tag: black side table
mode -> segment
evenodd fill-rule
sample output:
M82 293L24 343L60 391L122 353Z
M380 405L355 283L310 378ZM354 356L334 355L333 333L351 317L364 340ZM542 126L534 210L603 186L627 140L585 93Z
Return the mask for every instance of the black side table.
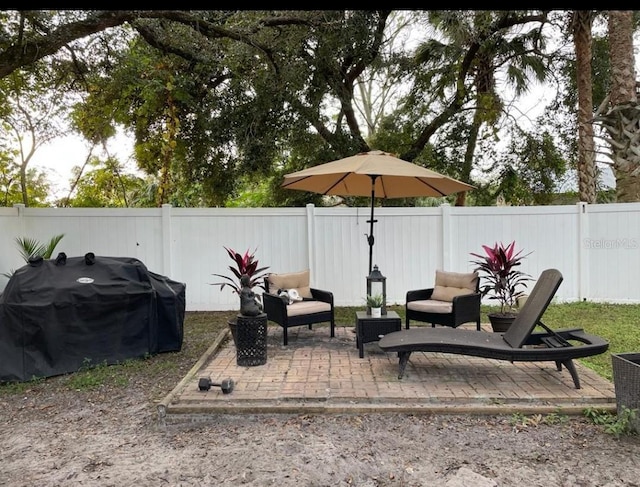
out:
M374 317L366 313L366 311L356 311L356 345L359 350L359 357L364 358L364 344L379 340L381 336L392 332L401 330L401 320L398 314L394 311L388 311L387 314L380 317Z

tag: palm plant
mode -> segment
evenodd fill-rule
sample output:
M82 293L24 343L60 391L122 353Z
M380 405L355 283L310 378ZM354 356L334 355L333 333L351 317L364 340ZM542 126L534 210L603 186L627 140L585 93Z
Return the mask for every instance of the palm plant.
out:
M48 242L44 243L41 242L36 239L27 237L16 237L15 241L18 247L20 253L25 263L29 263L30 259L41 256L45 259L50 259L58 244L64 236L64 234L59 234L51 238ZM16 270L11 270L3 274L5 277L10 278Z
M58 244L64 236L64 234L53 236L47 243L42 243L35 239L27 237L17 237L15 240L18 246L20 253L27 264L30 258L41 256L45 259L50 259Z

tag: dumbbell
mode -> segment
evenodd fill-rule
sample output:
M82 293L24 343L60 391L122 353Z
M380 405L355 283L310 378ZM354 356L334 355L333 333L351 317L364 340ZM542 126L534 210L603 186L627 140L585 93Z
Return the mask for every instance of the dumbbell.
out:
M220 387L224 395L232 392L235 384L233 380L229 378L224 380L220 383L211 382L211 378L207 377L205 378L200 378L199 380L198 387L200 391L207 391L213 386Z

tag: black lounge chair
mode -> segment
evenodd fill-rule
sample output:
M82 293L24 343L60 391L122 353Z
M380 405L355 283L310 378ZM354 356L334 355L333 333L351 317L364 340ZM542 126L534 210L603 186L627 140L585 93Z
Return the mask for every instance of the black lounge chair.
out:
M601 354L608 349L609 343L600 337L588 334L581 328L552 330L540 321L543 314L550 303L563 279L561 273L555 269L546 269L541 275L514 322L505 333L500 333L448 328L414 328L386 334L377 344L385 352L397 352L399 357L399 380L403 376L406 365L412 352L439 352L474 356L513 362L520 361L552 361L556 363L557 370L561 372L563 364L569 371L576 388L580 390L580 383L573 359ZM536 325L540 326L545 331L533 332Z

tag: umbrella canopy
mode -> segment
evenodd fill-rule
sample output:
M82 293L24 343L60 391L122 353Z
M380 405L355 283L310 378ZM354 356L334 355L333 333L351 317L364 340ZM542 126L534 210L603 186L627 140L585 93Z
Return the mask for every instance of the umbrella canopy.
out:
M374 197L390 199L395 198L420 197L440 197L475 188L470 185L401 159L382 151L369 151L285 175L283 184L283 188L308 191L326 195L349 196L371 196L371 219L367 221L370 225L370 233L367 237L369 244L369 273L372 268L372 256L374 241L373 233L374 215Z

